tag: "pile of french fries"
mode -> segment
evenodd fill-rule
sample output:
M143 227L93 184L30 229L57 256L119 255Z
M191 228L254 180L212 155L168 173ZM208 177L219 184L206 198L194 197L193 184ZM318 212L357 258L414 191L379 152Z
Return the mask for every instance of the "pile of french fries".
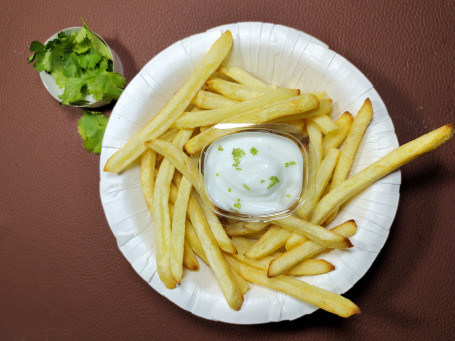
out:
M106 172L119 172L140 157L143 194L153 217L155 238L157 273L166 287L171 289L182 283L183 268L196 272L199 268L198 257L210 267L230 307L236 310L241 309L244 294L250 289L249 282L283 292L337 315L347 317L360 312L359 308L351 301L339 295L306 283L296 277L322 274L334 270L334 266L325 260L313 257L329 250L353 247L349 238L355 234L357 227L353 219L330 230L324 227L333 220L342 205L373 183L420 155L436 148L451 138L454 132L454 125L446 125L400 147L356 174L350 175L351 167L360 142L373 116L371 101L367 98L355 117L347 112L334 122L331 117L332 100L323 92L309 93L268 85L240 68L221 66L233 44L232 34L227 30L213 45L183 86L157 115L123 147L108 160L104 168ZM312 151L308 164L310 182L305 200L294 215L267 222L239 222L220 218L201 201L198 184L199 170L189 155L198 153L204 146L225 134L225 130L208 128L221 123L258 123L279 122L291 124L308 136Z

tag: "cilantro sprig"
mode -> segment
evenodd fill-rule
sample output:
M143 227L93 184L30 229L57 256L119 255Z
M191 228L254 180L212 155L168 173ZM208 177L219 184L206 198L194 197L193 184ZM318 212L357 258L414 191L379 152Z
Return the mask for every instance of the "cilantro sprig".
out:
M118 99L126 84L125 78L120 74L113 72L113 59L108 47L99 37L90 30L83 19L84 24L80 31L69 34L60 31L57 37L44 45L37 41L33 41L30 46L31 55L28 59L28 63L33 63L34 69L40 72L45 71L53 77L60 88L64 88L64 92L60 97L62 105L72 104L77 105L87 104L85 97L91 93L96 100L103 100L107 102Z

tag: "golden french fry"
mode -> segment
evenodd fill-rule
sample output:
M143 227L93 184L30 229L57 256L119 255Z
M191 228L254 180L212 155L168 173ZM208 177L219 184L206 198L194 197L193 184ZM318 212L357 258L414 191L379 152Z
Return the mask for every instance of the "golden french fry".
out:
M317 107L311 110L306 112L289 115L282 118L278 118L271 121L273 123L285 123L290 120L299 120L328 114L331 110L332 104L332 100L330 99L318 99L319 101L319 107Z
M326 115L321 115L315 116L311 118L312 121L324 135L326 135L331 132L334 132L339 129L337 125L328 115L324 114Z
M319 168L320 164L322 161L322 154L323 156L322 147L322 134L321 132L311 118L310 117L307 121L307 127L306 125L308 136L309 136L310 144L313 147L310 149L310 153L312 151L314 154L316 158L315 170L317 171Z
M342 317L348 317L354 314L359 314L360 310L353 302L341 296L326 290L316 287L287 275L283 275L275 278L268 278L265 271L254 268L237 260L231 256L226 256L227 260L236 271L243 277L250 282L276 290L283 292L299 299L307 303L312 304L322 309Z
M175 283L171 273L170 266L171 232L171 224L169 212L169 198L170 186L174 173L175 168L166 157L161 163L156 177L154 195L152 205L152 213L154 225L156 252L157 271L160 278L167 288L175 288ZM192 130L180 130L174 139L172 145L177 149L182 148L182 145L188 140L192 133Z
M298 208L297 212L300 217L309 221L311 221L314 209L329 181L332 176L340 155L340 150L332 148L323 160L317 172L315 181L311 182L310 186L315 187L308 190L308 194L302 206Z
M277 251L259 259L252 259L245 256L244 255L250 248L254 246L254 242L248 239L240 237L234 237L233 242L236 248L239 251L237 255L233 255L237 260L263 270L267 270L271 261L280 256L282 253ZM336 268L330 263L325 260L319 259L306 259L301 262L286 272L286 274L297 276L307 276L321 274L332 271Z
M323 152L324 157L330 149L333 148L337 148L344 140L348 133L350 127L354 118L349 112L344 112L336 122L338 129L329 133L322 139Z
M277 250L285 244L291 233L285 229L280 228L278 227L274 229L274 225L270 228L274 230L269 234L268 238L266 238L260 243L255 245L246 252L245 255L246 257L254 259L259 259L270 254L271 253Z
M232 274L233 274L239 287L241 294L244 295L250 290L250 286L249 284L236 270L231 267Z
M218 244L222 250L228 253L235 253L237 252L229 237L223 227L219 220L218 216L213 212L206 205L202 205L203 212L207 218L208 223L213 234ZM177 183L181 183L180 182L182 178L181 174L177 174L173 177Z
M325 260L321 259L307 259L302 261L298 264L286 272L287 275L300 276L309 276L323 274L335 270L335 266L329 262Z
M186 177L183 177L180 183L176 200L175 201L175 209L172 221L170 253L170 270L176 282L180 285L183 274L183 267L182 269L184 254L185 226L187 206L192 187L192 185Z
M327 93L324 91L316 91L318 92L313 92L313 96L314 95L320 100L327 99Z
M233 100L219 94L203 90L200 90L197 95L193 101L193 104L202 109L212 109L229 106L238 103L238 101Z
M176 147L171 143L162 140L156 139L151 139L153 140L146 141L145 145L158 153L162 155L173 164L176 169L184 176L188 178L195 189L198 190L199 188L198 183L199 171L195 165L191 161L189 157L181 150Z
M289 250L288 250L270 263L267 274L270 277L275 277L285 273L303 260L311 257L325 250L325 247L313 241L309 240L297 246ZM348 221L338 226L331 230L331 233L338 235L342 238L346 238L354 235L345 232L356 232L356 226L354 221Z
M344 143L340 157L331 182L330 190L334 189L342 183L348 176L357 150L363 136L373 116L373 111L371 101L367 98L354 119ZM330 223L337 215L338 208L336 208L327 221L326 224Z
M153 197L155 182L155 175L156 153L152 150L148 149L141 157L141 162L140 177L142 188L143 194L147 205L150 211L152 211L152 207Z
M201 243L195 231L193 226L189 220L186 220L185 227L185 241L187 241L191 248L196 254L196 255L204 261L207 265L209 264Z
M287 217L278 219L274 221L274 224L278 225L292 232L297 232L314 241L328 248L346 248L353 247L349 239L340 236L325 228L310 222L306 221L295 216L289 216Z
M173 123L172 128L190 128L211 125L218 123L223 120L228 119L232 117L252 110L256 110L268 105L299 95L299 90L287 89L278 89L271 92L242 102L238 102L235 104L210 110L201 111L196 113L190 112L186 112Z
M219 220L218 216L205 205L202 205L203 212L207 218L208 223L213 234L218 244L222 250L228 253L237 253L237 251L232 243L231 239L230 239Z
M251 230L257 231L261 231L266 228L266 227L270 225L270 222L248 222L244 224L244 227Z
M310 94L304 94L299 96L275 103L259 109L234 116L220 122L220 124L230 125L232 123L238 123L242 124L251 123L264 123L293 113L309 111L319 105L319 102L316 97ZM185 145L186 152L190 154L200 151L205 145L220 137L232 132L232 130L222 129L210 129L190 139Z
M199 263L188 241L184 240L184 249L182 262L184 267L191 271L198 271L199 269Z
M118 173L141 155L146 149L144 143L147 139L156 138L165 132L171 125L183 112L208 78L219 66L230 50L232 46L232 35L230 31L226 31L221 36L211 47L207 54L203 58L190 77L182 87L157 115L119 150L111 156L104 167L104 171Z
M271 91L277 91L274 89L264 89L256 88L232 82L217 78L208 80L205 84L208 89L215 91L233 100L239 101L243 101L249 99L261 96Z
M204 251L208 261L209 265L213 272L230 307L235 310L239 310L243 302L243 296L241 293L239 286L216 241L211 231L206 218L203 213L197 198L192 194L190 197L189 206L189 211L192 224L202 245Z
M259 269L267 270L270 262L282 253L277 251L270 253L270 254L257 259L250 258L244 255L254 246L254 241L241 237L233 237L232 239L235 246L238 251L238 253L232 256L240 261L255 267Z
M371 184L387 175L421 155L435 149L450 139L454 133L454 124L447 124L410 142L406 143L346 180L321 199L316 208L312 222L318 224L324 222L327 218L335 209L354 196L362 191Z
M241 68L237 67L231 67L221 66L218 71L221 73L226 75L237 82L244 85L256 88L267 89L273 88L266 84Z
M309 239L299 234L294 232L286 242L285 247L285 248L287 251L308 240Z
M275 234L277 229L280 229L280 227L276 226L270 226L261 237L257 240L255 244L257 244L261 243L266 239L270 237L271 235Z
M160 278L167 288L171 289L175 287L175 283L170 271L169 265L170 243L171 226L168 203L169 189L169 184L172 179L172 173L168 172L169 168L165 162L167 160L163 160L156 178L154 195L152 205L152 212L154 227L156 253L157 271Z
M161 139L170 142L174 139L177 134L179 130L177 129L169 129L159 137Z

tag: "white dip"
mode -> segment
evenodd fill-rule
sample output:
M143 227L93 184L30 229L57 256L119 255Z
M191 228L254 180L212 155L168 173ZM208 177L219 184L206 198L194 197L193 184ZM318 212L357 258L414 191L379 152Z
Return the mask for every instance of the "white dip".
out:
M266 132L250 132L236 133L220 138L212 143L206 151L204 159L204 183L207 196L216 206L224 210L249 215L266 215L281 212L291 207L299 198L302 189L303 173L303 157L298 145L291 139L277 134Z

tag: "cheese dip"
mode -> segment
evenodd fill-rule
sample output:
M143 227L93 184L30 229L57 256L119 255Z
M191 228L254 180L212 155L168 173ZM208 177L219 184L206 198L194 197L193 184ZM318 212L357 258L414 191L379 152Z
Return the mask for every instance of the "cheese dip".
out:
M304 164L302 154L297 143L291 139L271 132L253 131L247 131L229 135L216 140L206 150L203 161L205 191L212 203L223 210L253 216L262 216L281 212L293 206L299 199L302 189Z

